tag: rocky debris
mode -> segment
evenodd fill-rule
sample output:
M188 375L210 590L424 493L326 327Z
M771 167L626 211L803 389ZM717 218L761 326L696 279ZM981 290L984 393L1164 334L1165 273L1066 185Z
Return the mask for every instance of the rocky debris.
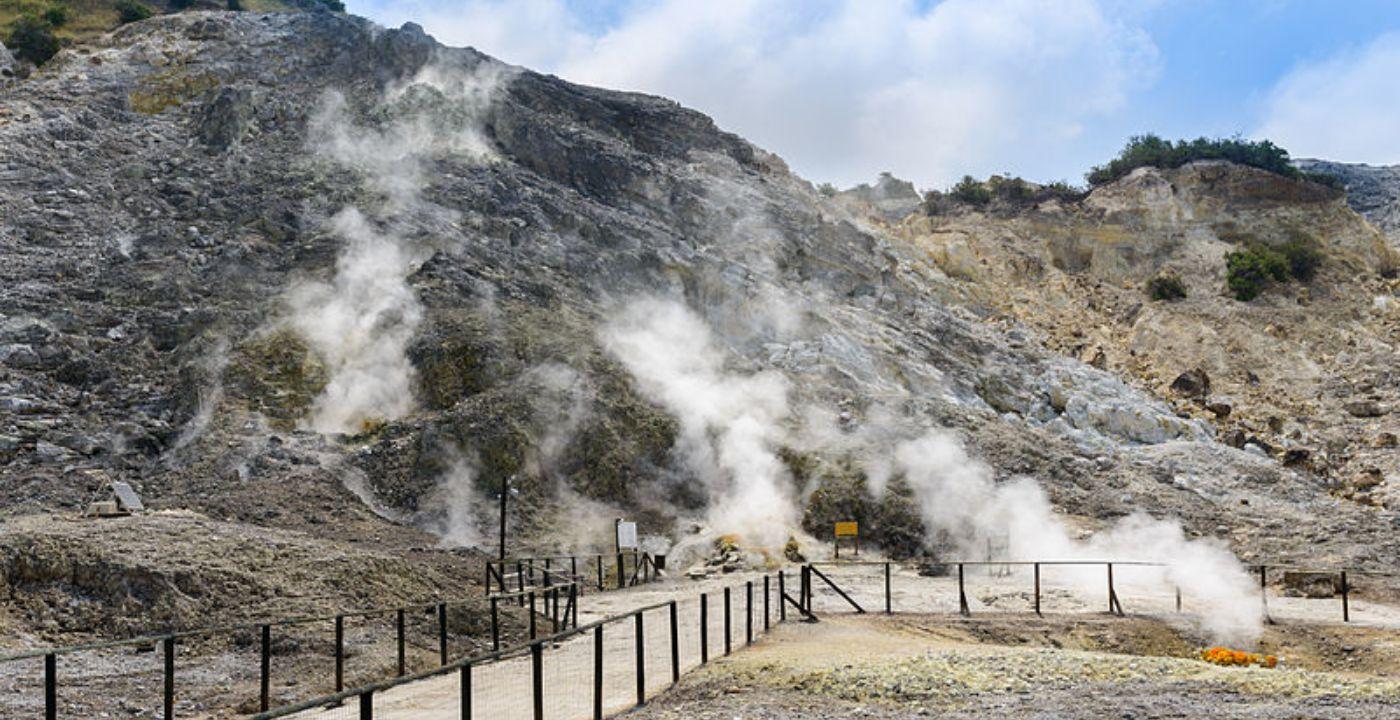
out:
M1205 407L1219 420L1223 420L1228 419L1233 409L1233 401L1227 398L1221 397L1214 397L1205 402Z
M858 212L862 210L877 218L887 222L895 222L902 219L918 208L922 202L922 197L911 182L899 179L887 172L882 172L873 185L863 183L852 188L837 193L834 197L835 201Z
M1344 408L1351 416L1362 418L1372 418L1381 417L1387 414L1387 409L1375 400L1364 400L1349 402L1345 404Z
M1210 394L1211 387L1209 375L1199 367L1182 373L1171 383L1170 390L1190 398L1204 398Z
M218 88L214 97L203 104L199 120L198 133L199 140L213 152L224 152L243 138L249 127L255 111L252 90L246 87L226 87Z
M1296 597L1317 598L1331 598L1340 592L1340 577L1337 573L1305 571L1284 571L1283 584L1285 594Z
M1298 159L1294 163L1303 170L1331 174L1341 179L1345 187L1347 204L1395 239L1400 242L1400 166L1377 166L1334 162L1312 159Z
M714 541L713 554L688 568L685 574L689 578L695 580L704 579L715 574L727 574L747 568L749 565L734 536L725 535L719 537Z
M17 70L17 64L15 59L1 41L0 43L0 87L2 87L15 77Z

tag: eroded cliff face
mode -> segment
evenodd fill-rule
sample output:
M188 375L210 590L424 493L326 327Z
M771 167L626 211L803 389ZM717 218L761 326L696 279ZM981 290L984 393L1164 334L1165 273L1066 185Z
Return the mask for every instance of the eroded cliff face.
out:
M1327 384L1324 358L1210 300L1226 222L1250 229L1281 213L1295 215L1337 250L1325 277L1382 288L1365 274L1379 262L1381 240L1338 202L1222 169L1183 169L1180 181L1198 195L1178 195L1170 178L1136 176L1074 208L994 224L974 216L910 221L894 233L827 201L776 158L666 99L581 87L436 43L413 25L391 31L345 16L188 13L125 26L95 46L67 50L27 81L0 93L0 241L6 262L0 269L0 489L9 512L75 511L110 476L134 482L155 508L186 508L241 524L278 527L401 555L432 539L471 545L494 509L493 494L511 476L520 494L513 522L520 547L599 544L614 515L639 516L645 531L683 539L694 521L758 536L772 527L724 527L715 507L760 505L742 491L757 484L794 505L773 517L817 532L852 514L874 521L876 540L906 554L934 544L911 488L881 464L895 446L936 428L951 431L970 455L953 459L996 478L1033 477L1073 526L1091 530L1134 511L1182 519L1190 534L1218 536L1244 553L1374 562L1395 547L1391 515L1331 498L1315 476L1218 442L1214 419L1154 399L1149 369L1169 381L1180 343L1207 358L1246 352L1297 359L1259 376L1260 390L1224 371L1219 382L1244 403L1304 399ZM1121 287L1173 257L1185 264L1199 316L1149 305ZM1289 317L1325 325L1306 311L1335 301L1321 279ZM1110 356L1102 369L1060 351L1094 343ZM1240 340L1196 343L1198 330L1229 320L1214 331ZM1297 387L1280 379L1307 369ZM1243 183L1215 193L1208 183Z
M1106 369L1167 400L1183 415L1213 422L1223 442L1266 454L1314 474L1348 498L1375 505L1400 502L1387 478L1397 477L1394 369L1400 326L1395 246L1384 235L1327 189L1227 163L1196 163L1172 171L1144 168L1117 182L1096 189L1080 204L1045 206L1005 217L965 211L945 217L910 216L897 230L910 244L928 254L930 273L949 277L950 293L993 309L996 315L1038 328L1053 348ZM1254 245L1275 246L1300 239L1316 242L1325 257L1319 276L1310 282L1278 283L1250 303L1234 300L1227 289L1225 255ZM1145 289L1148 280L1166 272L1181 277L1188 297L1174 301L1153 301Z

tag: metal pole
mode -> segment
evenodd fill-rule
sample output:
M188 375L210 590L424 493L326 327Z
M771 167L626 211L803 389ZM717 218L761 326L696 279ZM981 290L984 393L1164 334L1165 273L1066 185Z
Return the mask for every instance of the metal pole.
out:
M1113 563L1106 563L1109 601L1109 610L1110 614L1123 615L1120 604L1117 598L1113 580Z
M706 593L700 594L700 640L701 662L702 665L708 662L708 597Z
M499 558L502 562L504 571L504 562L506 559L506 536L507 514L507 499L509 492L509 476L503 476L500 494L499 513Z
M261 630L260 655L260 712L267 712L269 708L270 690L270 663L271 625L262 625Z
M597 625L594 632L594 720L602 720L603 716L603 625Z
M966 596L965 591L964 564L959 562L958 567L958 586L960 610L960 614L964 616L970 616L970 610Z
M500 637L499 614L498 599L494 597L490 601L491 617L492 641L493 651L500 651ZM402 669L399 674L402 675Z
M603 555L599 554L596 558L597 564L597 587L600 592L604 590L604 566Z
M724 608L723 614L724 624L724 649L725 655L729 655L731 651L731 617L730 588L726 586L723 590Z
M338 614L335 619L335 687L337 693L342 692L344 688L344 617Z
M763 580L764 589L763 602L763 627L765 633L769 631L770 627L770 576L765 574Z
M437 607L440 665L445 666L448 661L448 643L446 603L438 603Z
M778 600L779 610L779 622L786 622L785 581L784 571L779 570L778 575L778 592L779 596Z
M460 696L459 703L461 720L471 720L472 712L471 663L466 663L460 669Z
M531 645L532 685L534 720L544 720L542 664L543 643L536 643Z
M570 556L570 570L571 580L576 583L579 582L577 562L577 556Z
M672 667L672 680L673 684L678 683L680 671L678 639L678 609L677 602L673 600L669 606L671 663Z
M624 588L626 584L625 575L625 569L624 556L620 551L617 555L617 572L618 588L620 589Z
M886 614L892 614L891 575L891 563L887 562L884 564L885 596L885 610Z
M639 611L635 615L635 644L636 680L637 706L645 705L645 673L644 648L643 612Z
M578 626L578 608L579 586L576 581L570 588L570 604L572 608L572 619L573 625L576 629Z
M746 588L746 645L751 645L753 637L753 619L752 615L753 609L753 585L752 581L746 581L745 590Z
M164 660L164 682L163 707L165 720L174 720L175 672L175 637L168 637L163 640Z
M1182 596L1181 589L1178 585L1175 588L1175 609L1179 614L1182 610Z
M1261 598L1261 606L1265 621L1272 624L1272 619L1269 612L1267 597L1267 575L1266 577L1267 566L1262 563L1259 567L1259 574Z
M406 614L404 608L397 608L396 613L397 668L397 676L401 677L406 674ZM495 603L493 600L493 608Z
M525 590L524 567L523 562L516 560L517 580L517 590L523 593ZM524 598L523 595L519 597L519 603L522 608L524 605Z
M56 655L52 653L47 653L44 660L45 674L45 720L56 720L57 716L56 667Z
M360 720L372 720L373 716L373 690L367 690L359 696L359 716Z
M536 639L537 635L536 602L535 593L532 589L529 593L529 622L530 640Z
M1034 603L1035 613L1039 616L1042 614L1041 609L1041 567L1039 561L1034 564Z
M1342 607L1344 622L1349 622L1349 586L1347 578L1347 573L1344 569L1340 574L1342 603Z
M560 628L559 625L560 620L558 600L558 588L552 588L548 591L549 597L553 600L547 599L547 603L552 607L551 617L552 623L552 633L558 633Z

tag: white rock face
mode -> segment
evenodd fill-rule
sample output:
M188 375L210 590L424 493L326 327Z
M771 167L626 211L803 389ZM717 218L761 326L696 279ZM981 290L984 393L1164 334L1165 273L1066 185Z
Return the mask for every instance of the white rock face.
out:
M15 72L15 60L3 43L0 43L0 84L12 77Z

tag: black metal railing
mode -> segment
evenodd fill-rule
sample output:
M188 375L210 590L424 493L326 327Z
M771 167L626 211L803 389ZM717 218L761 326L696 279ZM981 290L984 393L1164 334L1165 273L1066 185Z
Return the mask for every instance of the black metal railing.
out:
M450 659L449 640L452 635L449 611L456 607L481 605L482 599L474 598L443 600L322 615L223 625L102 642L34 650L0 656L0 664L43 660L43 718L53 720L58 717L60 658L77 654L126 648L137 650L158 649L162 655L160 673L162 678L161 717L170 720L176 716L178 645L221 636L232 638L255 636L258 649L258 689L257 706L263 713L272 707L272 696L274 631L310 625L330 625L334 639L332 681L336 692L344 691L346 680L346 621L377 617L393 619L395 652L395 677L408 677L408 619L416 614L432 616L438 665L446 665ZM556 632L577 623L578 583L566 582L544 589L532 588L522 592L491 596L491 635L494 648L500 646L502 629L498 603L519 597L529 609L530 638L538 637L537 620L542 614Z
M577 582L582 586L592 586L598 591L628 587L659 578L656 559L649 553L638 551L628 551L614 554L567 555L523 557L500 560L487 560L485 564L484 588L486 593L520 591L537 586L547 587L560 582Z

